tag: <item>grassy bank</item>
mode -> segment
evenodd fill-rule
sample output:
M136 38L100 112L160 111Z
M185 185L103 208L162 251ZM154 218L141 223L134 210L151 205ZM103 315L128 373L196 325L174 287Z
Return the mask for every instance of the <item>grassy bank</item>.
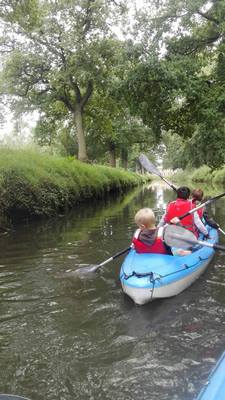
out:
M121 169L114 169L109 167L85 164L73 159L63 158L40 153L32 150L16 150L2 148L0 151L0 198L1 220L12 220L17 217L48 216L53 215L71 208L80 202L89 199L102 197L108 193L123 190L142 182L143 178L138 175L131 173Z
M225 185L225 165L223 168L216 170L212 170L209 166L204 165L199 168L191 170L185 170L179 173L167 178L169 179L178 185L187 185L191 187L200 187L204 189L205 195L209 191L212 196L213 190L215 187L215 193L218 194L217 192L224 189Z

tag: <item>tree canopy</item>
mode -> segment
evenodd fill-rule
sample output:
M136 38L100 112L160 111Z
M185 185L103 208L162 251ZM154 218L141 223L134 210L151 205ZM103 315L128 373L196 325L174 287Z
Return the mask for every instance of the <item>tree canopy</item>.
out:
M161 131L168 132L180 135L185 141L184 151L185 157L191 165L198 166L204 163L215 168L225 163L225 143L224 139L225 131L224 96L225 92L224 69L225 48L224 37L225 29L224 25L225 5L224 1L218 0L211 2L200 0L195 1L191 0L180 1L168 0L162 3L155 2L155 8L158 3L157 13L153 14L149 6L150 13L142 12L138 20L143 22L138 27L143 30L143 40L148 32L152 40L145 50L145 56L148 60L153 58L148 53L152 51L153 43L157 50L159 63L166 71L166 81L160 80L161 86L160 93L167 88L167 98L163 102L162 113L157 113L161 122ZM155 94L149 90L150 98L148 104L156 98ZM158 79L162 78L162 74L159 69Z
M17 110L24 111L30 108L35 107L39 109L42 117L48 119L50 114L56 118L57 114L66 116L74 122L76 129L78 144L78 156L82 161L87 158L86 144L83 126L83 116L85 108L92 94L95 87L99 88L104 86L113 65L117 62L116 53L117 45L110 30L110 25L113 21L116 13L124 13L124 7L111 1L80 0L74 1L48 1L29 0L16 2L10 0L1 6L1 17L4 22L4 35L1 44L1 51L10 53L6 59L2 82L2 93L10 94L13 103L17 105Z
M208 1L204 0L168 0L161 2L157 0L146 0L143 6L137 10L131 22L129 18L130 1L82 0L55 1L49 0L0 1L0 17L3 33L0 43L3 67L0 84L0 93L8 98L15 115L33 110L39 110L39 120L34 134L40 144L50 145L60 141L66 153L71 154L76 151L80 160L89 159L106 162L106 154L110 154L110 161L113 166L119 157L123 166L133 159L137 149L149 151L163 141L169 154L166 163L173 167L188 165L197 166L206 164L213 168L219 167L225 163L225 57L224 28L225 5L223 0ZM116 28L120 33L119 37L115 34Z

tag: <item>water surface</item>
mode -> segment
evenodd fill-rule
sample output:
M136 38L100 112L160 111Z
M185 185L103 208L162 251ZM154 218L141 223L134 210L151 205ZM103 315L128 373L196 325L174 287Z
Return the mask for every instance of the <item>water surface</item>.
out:
M76 271L80 264L98 264L129 245L135 227L133 216L138 209L144 206L152 207L159 218L167 202L174 197L173 192L157 185L152 188L139 189L121 197L83 206L68 215L41 222L27 222L16 227L9 235L0 237L1 254L0 274L0 392L26 396L33 400L87 400L107 399L128 400L193 400L207 379L208 374L225 347L225 254L218 251L206 272L188 289L174 298L155 301L144 306L137 306L122 293L118 277L123 256L104 266L100 273L77 276ZM225 229L225 201L221 198L213 208L214 217ZM225 245L225 237L221 236L220 241Z

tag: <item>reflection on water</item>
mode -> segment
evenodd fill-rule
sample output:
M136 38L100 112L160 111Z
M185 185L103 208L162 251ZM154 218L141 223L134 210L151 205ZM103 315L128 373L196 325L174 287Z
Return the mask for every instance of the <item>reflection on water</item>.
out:
M154 181L151 186L148 187L148 190L150 190L154 192L155 196L154 205L153 209L158 223L160 219L164 213L166 208L167 203L171 200L171 196L173 196L173 193L172 189L168 191L168 186L165 182L161 183L160 181Z
M206 273L190 288L174 298L156 301L139 308L122 293L118 277L123 256L104 266L98 273L85 276L77 276L76 271L82 265L98 264L129 245L135 228L133 216L140 207L152 207L160 218L168 201L174 198L174 193L162 186L155 185L131 193L126 196L83 207L67 216L42 222L21 225L7 236L0 238L1 251L0 276L0 392L22 395L34 400L119 399L192 400L199 391L213 365L224 349L225 309L225 292L223 284L225 280L225 255L218 251ZM215 219L220 222L221 228L225 227L224 207L225 203L222 198L215 206ZM225 237L221 235L221 243L225 244Z

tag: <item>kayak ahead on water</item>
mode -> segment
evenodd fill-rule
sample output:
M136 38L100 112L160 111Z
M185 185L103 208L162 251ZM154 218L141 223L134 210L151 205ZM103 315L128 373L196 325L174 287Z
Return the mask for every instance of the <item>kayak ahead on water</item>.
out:
M196 399L197 400L225 400L225 352L224 352L218 361L208 378L207 382Z
M194 251L190 254L185 256L179 256L145 253L139 254L132 248L124 260L120 272L120 279L123 291L138 305L142 305L154 299L171 297L177 295L191 285L205 270L209 264L215 252L213 248L202 246ZM218 244L218 234L217 230L207 226L210 238L206 240L209 243Z

